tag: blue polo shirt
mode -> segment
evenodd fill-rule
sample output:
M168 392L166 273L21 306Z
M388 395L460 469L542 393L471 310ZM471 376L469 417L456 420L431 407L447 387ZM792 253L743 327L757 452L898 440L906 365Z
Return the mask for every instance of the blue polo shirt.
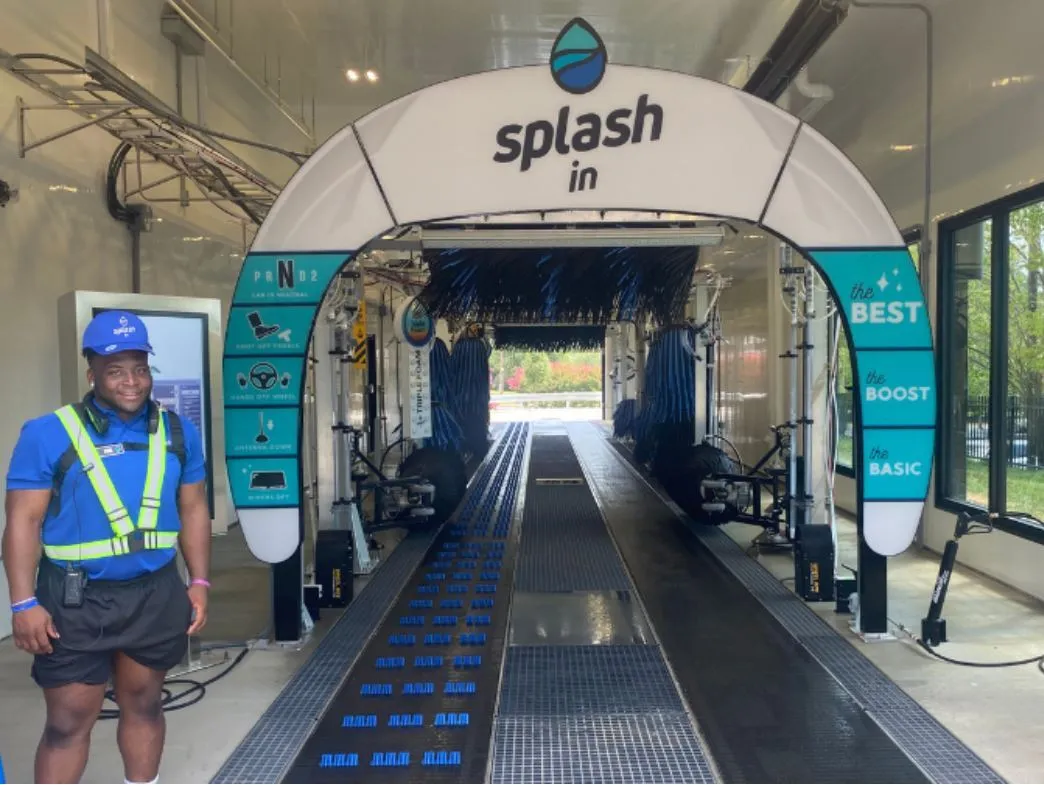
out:
M125 449L123 445L148 445L148 407L134 420L125 422L112 411L98 407L109 418L109 428L104 437L98 435L89 423L87 429L99 452L116 489L132 520L137 521L145 484L148 454L146 449ZM109 539L115 535L78 458L64 476L60 492L61 509L49 511L42 525L43 544L60 545ZM70 439L56 414L51 413L25 423L13 452L7 477L7 490L50 490L61 458L70 445ZM206 473L200 434L192 422L182 416L180 420L184 434L185 461L183 469L177 455L168 450L157 530L171 532L181 531L176 495L180 485L197 483L205 479ZM100 559L85 560L82 565L91 580L128 580L163 567L175 557L176 548L149 550Z

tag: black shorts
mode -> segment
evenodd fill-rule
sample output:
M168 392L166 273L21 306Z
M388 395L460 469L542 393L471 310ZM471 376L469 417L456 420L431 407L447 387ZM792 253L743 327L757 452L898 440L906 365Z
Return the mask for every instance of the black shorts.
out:
M71 608L62 605L64 570L44 558L41 562L37 584L37 599L53 618L60 639L52 640L53 652L48 655L35 655L31 676L41 688L51 688L74 683L94 685L106 684L110 680L114 654L121 652L154 671L167 672L182 660L187 650L187 631L191 623L192 607L174 560L156 572L126 581L88 581L81 607Z

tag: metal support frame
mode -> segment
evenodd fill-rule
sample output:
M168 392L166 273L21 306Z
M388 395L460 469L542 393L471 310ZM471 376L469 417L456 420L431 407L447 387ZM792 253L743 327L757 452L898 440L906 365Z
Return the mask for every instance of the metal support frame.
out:
M349 406L351 361L351 335L349 326L343 322L336 322L331 325L332 334L330 355L332 360L331 373L332 397L334 401L334 478L333 529L351 530L353 543L353 571L355 575L369 575L375 570L379 563L377 558L371 555L356 496L353 476L354 460L357 454L357 432L349 423Z
M799 525L812 523L814 497L813 480L814 455L812 405L814 347L812 341L812 323L815 318L814 287L814 272L811 265L805 265L802 275L804 292L802 322L802 341L800 347L802 353L801 406L802 410L800 422L802 437L801 445L802 449L803 468L802 485L798 502L799 509Z
M17 97L18 120L17 136L19 157L90 127L100 128L136 150L137 187L128 191L148 201L209 201L241 221L245 218L260 225L282 188L216 141L220 138L281 154L300 165L307 156L262 143L221 134L190 122L88 48L83 66L62 57L40 53L12 54L0 49L0 67L25 84L53 98L54 104L31 104ZM35 140L29 138L28 116L32 112L60 110L71 111L83 119L67 128ZM147 197L145 193L175 179L191 181L201 195L193 198L183 192L177 198ZM174 174L146 183L141 175L141 163L160 163L174 170ZM231 202L236 212L221 205Z
M786 536L792 541L796 536L796 526L798 519L797 500L798 490L797 483L798 467L797 430L799 417L798 412L798 350L800 329L799 300L796 282L792 280L792 250L788 244L780 243L779 271L783 279L783 294L789 297L790 327L787 351L779 358L788 361L790 369L787 375L787 419L785 426L789 433L790 448L786 455L787 467L787 499Z
M717 345L720 334L720 314L715 303L708 320L708 326L704 332L703 337L705 349L705 392L703 396L706 406L706 435L717 436L719 432L719 417L717 389Z

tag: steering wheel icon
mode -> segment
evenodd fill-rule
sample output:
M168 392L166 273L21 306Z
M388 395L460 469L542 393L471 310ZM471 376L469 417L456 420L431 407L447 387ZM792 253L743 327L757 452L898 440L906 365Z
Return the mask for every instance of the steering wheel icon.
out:
M278 373L274 366L267 362L263 362L255 365L250 369L249 378L252 385L259 390L268 390L276 385L278 378Z

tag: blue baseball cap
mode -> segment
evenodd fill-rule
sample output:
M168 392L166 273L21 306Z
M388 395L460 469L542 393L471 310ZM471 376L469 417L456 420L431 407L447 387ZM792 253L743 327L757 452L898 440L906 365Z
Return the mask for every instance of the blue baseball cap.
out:
M94 317L84 330L82 348L85 353L89 351L105 356L128 351L142 351L153 354L145 324L138 316L126 311L113 310L100 313Z

